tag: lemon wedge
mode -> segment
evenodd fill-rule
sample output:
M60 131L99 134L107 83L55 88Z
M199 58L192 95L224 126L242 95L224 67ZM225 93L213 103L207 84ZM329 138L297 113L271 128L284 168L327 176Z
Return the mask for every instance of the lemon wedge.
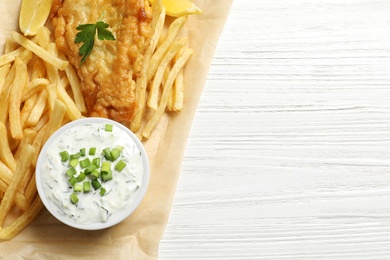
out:
M21 6L20 10L19 23L19 27L25 36L31 36L36 35L37 31L40 27L44 26L49 15L52 3L52 0L23 0Z
M202 13L201 9L198 8L194 3L189 0L162 0L163 5L166 10L166 14L170 16L177 17L184 16L182 15L197 14ZM154 0L150 0L151 4Z

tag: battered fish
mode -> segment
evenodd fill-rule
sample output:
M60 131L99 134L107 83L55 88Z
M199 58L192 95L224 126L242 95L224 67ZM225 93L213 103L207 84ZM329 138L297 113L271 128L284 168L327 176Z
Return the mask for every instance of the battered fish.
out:
M137 101L135 95L135 85L140 73L144 54L148 45L151 34L152 8L147 0L57 0L53 3L52 20L55 30L55 40L58 47L68 58L70 62L77 70L80 80L89 116L110 118L120 122L131 122L135 115L137 107ZM98 40L96 37L94 47L89 57L81 64L81 57L78 50L82 44L74 42L77 32L76 27L81 24L96 23L102 15L105 23L109 24L109 29L115 37L117 41Z

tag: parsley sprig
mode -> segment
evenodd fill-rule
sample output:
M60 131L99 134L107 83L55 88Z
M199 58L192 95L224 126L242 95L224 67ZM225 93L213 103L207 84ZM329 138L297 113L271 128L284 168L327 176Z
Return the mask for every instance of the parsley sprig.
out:
M81 32L78 32L75 39L75 43L79 43L84 42L84 44L80 47L79 51L79 55L82 56L81 63L83 63L90 54L94 46L95 40L95 35L97 34L99 40L116 40L113 34L107 29L109 25L101 20L103 16L103 14L95 24L80 24L76 29Z

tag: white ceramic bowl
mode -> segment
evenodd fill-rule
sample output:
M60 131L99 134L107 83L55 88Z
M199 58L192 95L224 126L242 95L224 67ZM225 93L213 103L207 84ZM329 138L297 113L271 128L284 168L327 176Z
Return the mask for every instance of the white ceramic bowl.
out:
M116 225L125 219L138 207L146 192L150 175L149 161L147 155L143 146L137 137L127 128L121 124L111 120L102 118L84 118L69 123L63 126L54 133L47 141L43 147L39 155L36 167L36 182L39 195L44 205L51 214L60 221L69 226L80 229L87 230L95 230L104 229ZM46 181L50 178L47 168L44 167L48 150L53 149L56 140L62 136L66 132L80 126L85 126L89 124L110 124L118 128L121 133L128 135L133 144L134 149L138 149L141 154L141 159L135 158L139 161L140 159L143 169L143 173L136 190L135 196L119 211L113 214L104 222L86 223L82 223L67 216L59 210L58 201L54 204L53 200L49 199L47 193L53 191L48 191L48 187L44 188L45 185L49 186ZM66 174L58 177L58 182L66 180ZM64 174L63 170L58 174ZM61 160L59 154L57 159ZM56 171L60 170L54 167ZM84 137L88 138L89 134Z

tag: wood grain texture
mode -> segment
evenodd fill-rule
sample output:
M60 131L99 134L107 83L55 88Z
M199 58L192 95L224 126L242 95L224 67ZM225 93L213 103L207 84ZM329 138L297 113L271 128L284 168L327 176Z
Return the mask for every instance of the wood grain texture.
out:
M160 259L389 259L390 253L390 0L338 0L308 1L304 0L256 1L235 0L220 40L190 135L169 223L160 247Z

